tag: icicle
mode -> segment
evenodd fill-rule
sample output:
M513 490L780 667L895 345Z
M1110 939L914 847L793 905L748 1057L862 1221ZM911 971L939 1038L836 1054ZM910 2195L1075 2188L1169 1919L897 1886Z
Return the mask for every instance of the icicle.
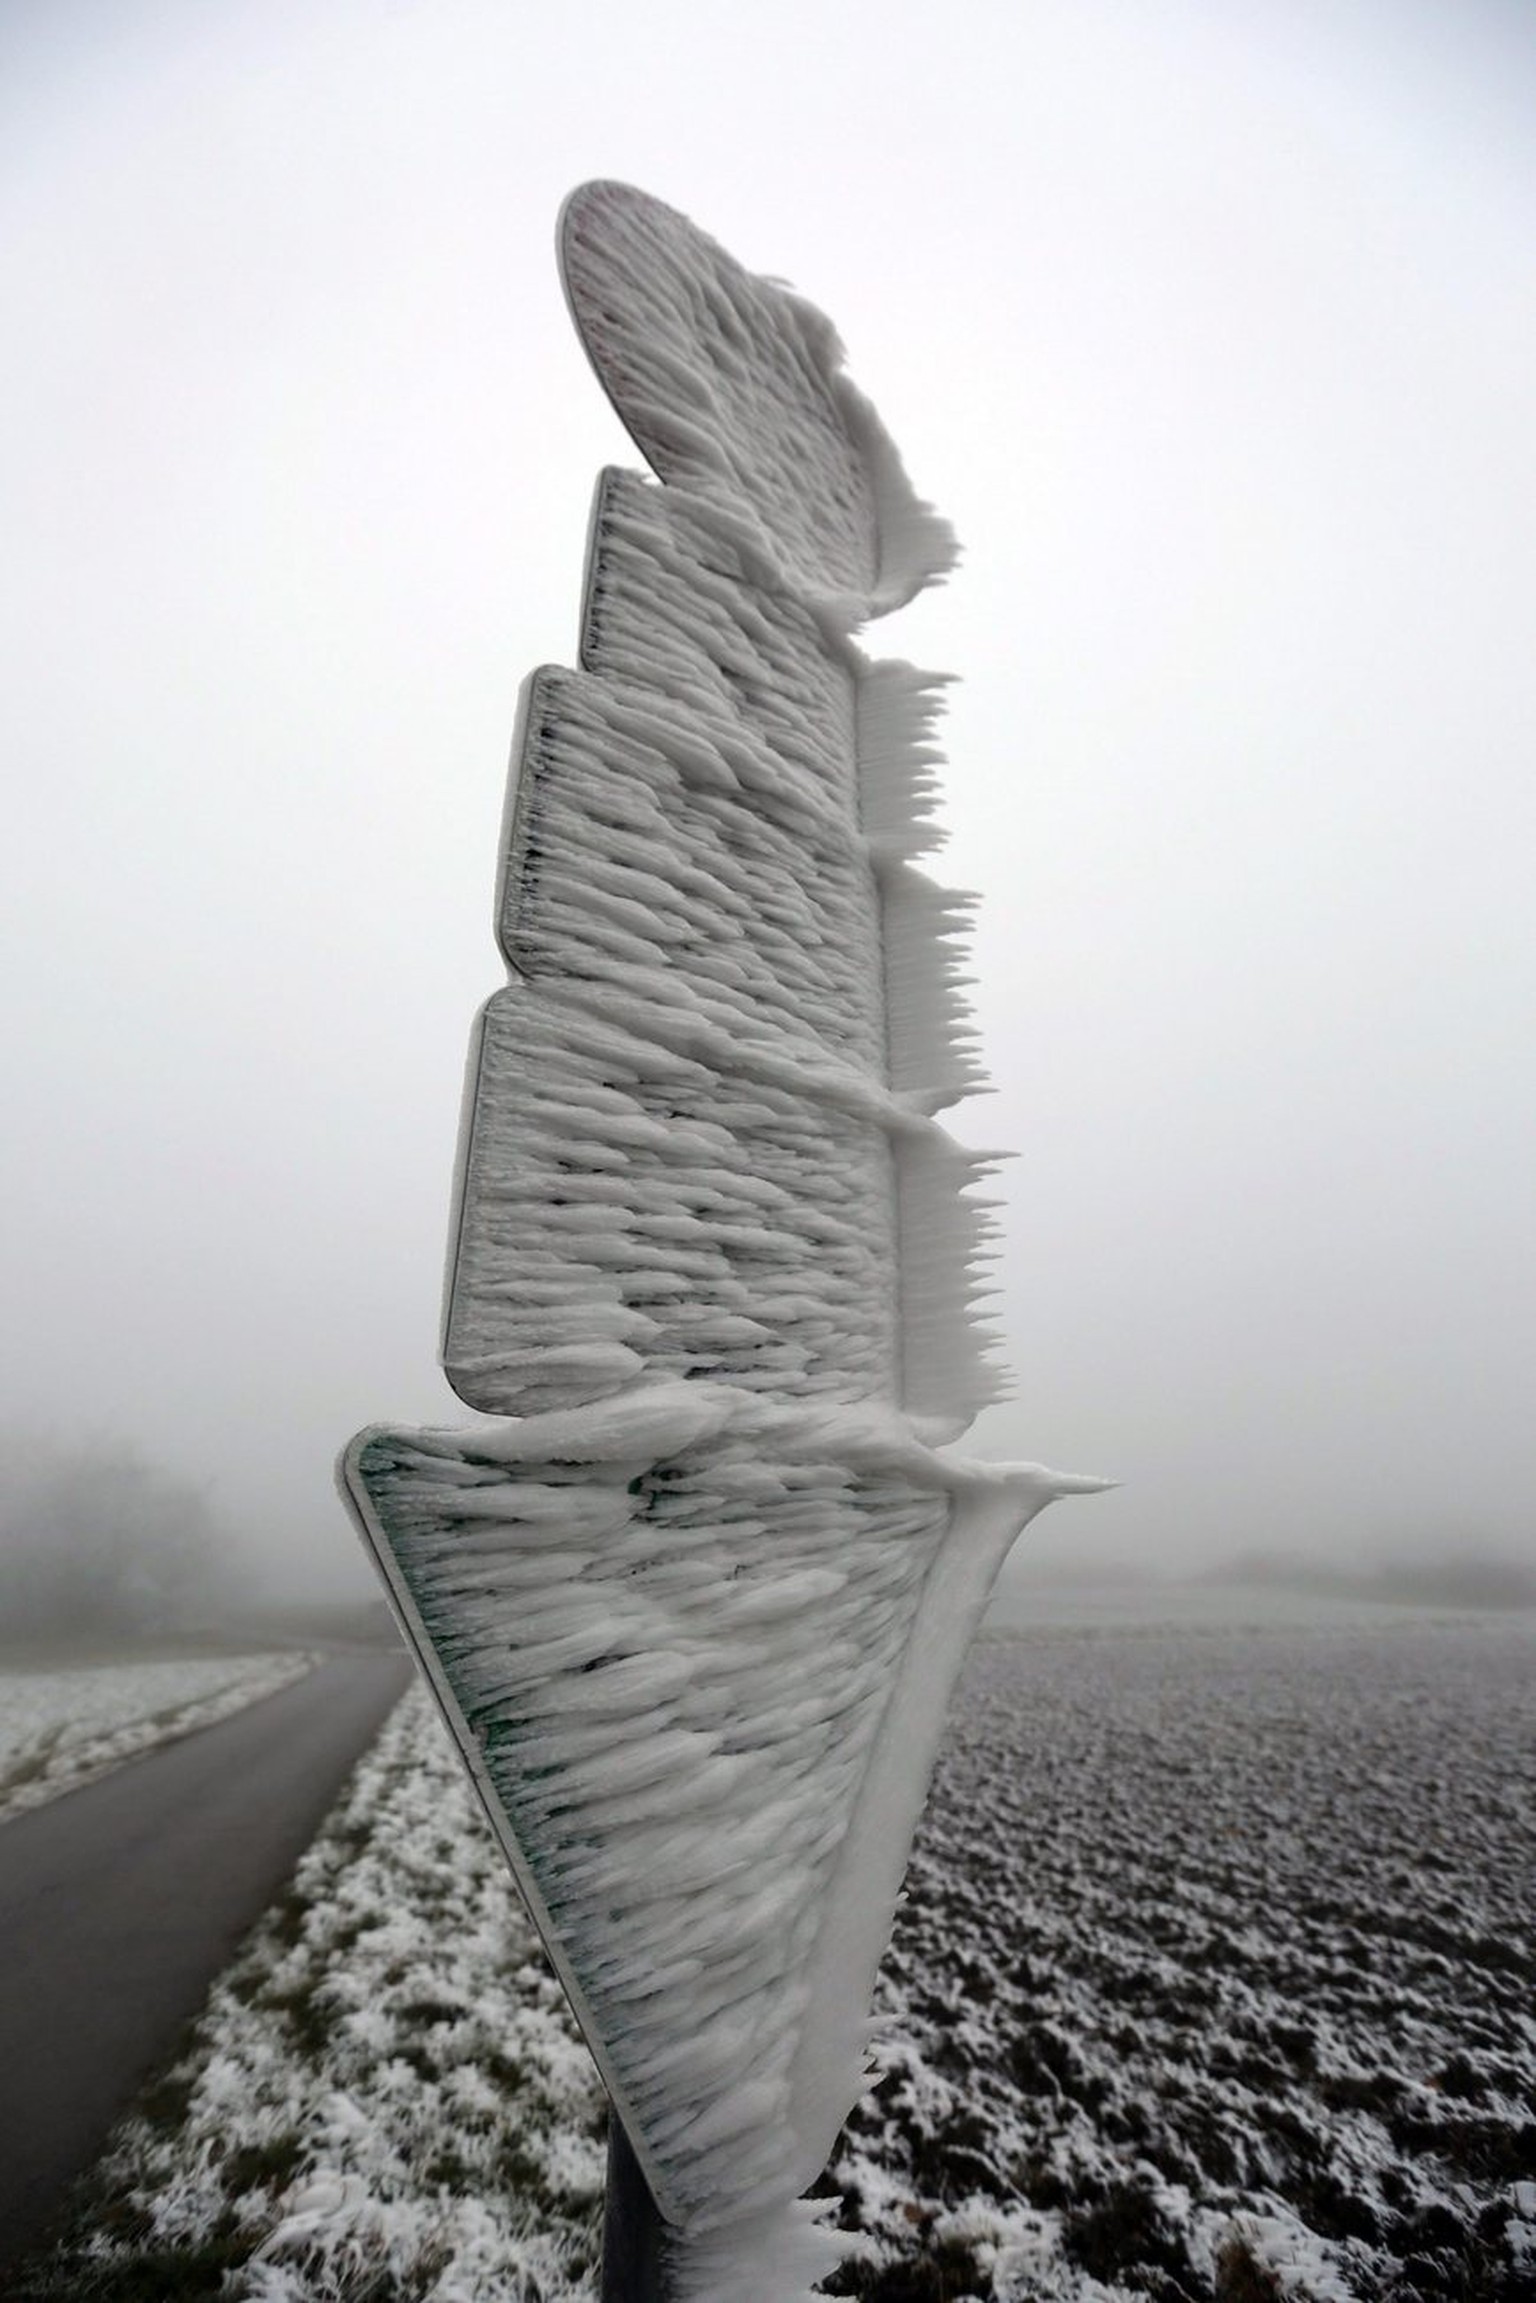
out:
M938 765L942 755L933 739L942 704L946 675L923 672L896 660L863 664L856 687L857 751L861 826L875 861L902 861L940 847L944 835L934 820L939 792Z

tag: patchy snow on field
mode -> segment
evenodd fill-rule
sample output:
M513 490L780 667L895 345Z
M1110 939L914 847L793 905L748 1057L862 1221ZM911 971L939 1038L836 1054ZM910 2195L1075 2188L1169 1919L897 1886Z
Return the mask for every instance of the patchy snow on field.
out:
M885 2297L1177 2297L1528 2300L1536 2291L1530 2208L1536 2171L1536 1648L1530 1624L1334 1618L1281 1630L1061 1629L981 1646L970 1665L912 1865L883 1991L897 2045L885 2089L854 2117L835 2171L847 2220L868 2232L865 2272L850 2266L843 2291Z
M34 1672L0 1671L0 1822L98 1778L126 1760L229 1715L303 1677L316 1660L309 1654L266 1653L87 1666Z
M846 2131L829 2180L857 2246L829 2291L900 2303L1527 2303L1536 2290L1536 1885L1533 1863L1536 1653L1531 1624L1410 1620L1266 1630L1053 1627L980 1647L965 1677L882 1988L893 2040L888 2079ZM190 2052L120 2133L72 2245L16 2301L140 2294L147 2264L171 2295L179 2263L222 2272L226 2303L591 2303L602 2175L601 2098L591 2069L424 1695L408 1694L278 1906L217 1988Z

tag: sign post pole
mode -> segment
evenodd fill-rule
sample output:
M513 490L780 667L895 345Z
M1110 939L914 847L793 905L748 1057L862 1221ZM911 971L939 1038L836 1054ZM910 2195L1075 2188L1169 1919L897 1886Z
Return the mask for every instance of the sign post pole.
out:
M664 2269L664 2225L617 2112L610 2108L600 2303L667 2303Z

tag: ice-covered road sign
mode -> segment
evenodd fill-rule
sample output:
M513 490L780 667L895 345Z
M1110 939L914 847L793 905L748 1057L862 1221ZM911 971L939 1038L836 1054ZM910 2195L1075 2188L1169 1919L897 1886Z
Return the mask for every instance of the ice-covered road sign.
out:
M771 2303L802 2294L837 2251L801 2205L865 2079L870 1995L952 1680L1008 1544L1036 1509L1077 1483L1032 1467L974 1466L940 1452L997 1388L973 1306L986 1218L971 1189L984 1167L933 1116L980 1083L957 971L965 906L913 863L933 845L935 677L864 656L851 634L950 568L950 530L916 495L823 316L778 285L750 275L678 213L623 185L595 183L566 203L559 244L571 310L599 377L656 476L607 471L597 486L577 670L540 669L524 690L502 856L497 932L512 978L483 1011L472 1056L443 1345L453 1388L494 1420L455 1432L370 1428L344 1456L344 1485L573 2002L675 2243L676 2292Z

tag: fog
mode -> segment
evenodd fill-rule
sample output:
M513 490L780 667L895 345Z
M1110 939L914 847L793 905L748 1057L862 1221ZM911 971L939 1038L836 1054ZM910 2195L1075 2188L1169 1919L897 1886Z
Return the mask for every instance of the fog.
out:
M58 0L0 10L0 269L11 354L0 382L9 835L4 844L4 1422L46 1449L127 1446L196 1493L277 1590L368 1590L330 1475L336 1450L366 1420L457 1418L434 1355L462 1067L472 1013L500 978L490 929L497 829L518 682L537 661L572 661L588 498L601 463L634 461L566 321L551 246L560 197L592 174L636 181L831 312L919 487L955 520L967 557L952 583L871 632L874 648L953 670L946 877L981 891L978 1006L996 1093L956 1115L971 1140L1013 1148L997 1304L1017 1396L977 1426L979 1447L1116 1477L1116 1494L1059 1508L1029 1538L1047 1556L1183 1567L1247 1550L1531 1556L1534 1448L1532 731L1536 729L1536 16L1517 0L1007 0L1007 4L549 10L470 0L410 9L361 0Z

